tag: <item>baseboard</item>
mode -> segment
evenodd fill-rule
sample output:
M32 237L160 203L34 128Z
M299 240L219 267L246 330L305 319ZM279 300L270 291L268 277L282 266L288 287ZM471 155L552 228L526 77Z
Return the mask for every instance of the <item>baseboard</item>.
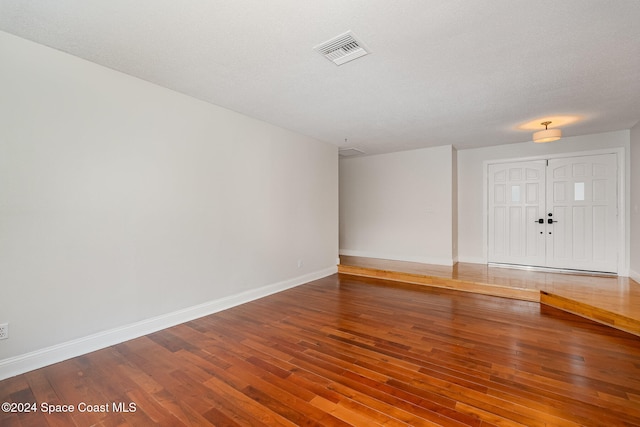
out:
M630 269L629 272L629 277L637 283L639 283L640 285L640 274Z
M459 256L458 258L458 262L463 263L483 264L487 264L486 260L484 258L480 257L471 257Z
M337 272L337 266L332 266L321 270L280 282L183 309L141 321L59 344L0 361L0 380L4 379L114 345L189 321L227 309L328 276Z
M404 261L447 266L451 266L454 265L452 258L438 257L401 256L392 254L355 250L341 249L338 254L348 256L356 256L361 257L382 259L398 261Z

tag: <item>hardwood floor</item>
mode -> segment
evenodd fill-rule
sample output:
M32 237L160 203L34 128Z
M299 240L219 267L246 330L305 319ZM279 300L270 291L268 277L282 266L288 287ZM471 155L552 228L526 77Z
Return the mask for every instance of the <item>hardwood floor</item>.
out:
M508 426L617 426L640 425L640 338L538 303L341 275L334 275L247 304L0 382L0 402L37 403L37 413L0 413L0 425L5 426L234 425L269 426L315 425ZM42 404L75 406L74 413L42 414ZM106 406L110 412L80 412L81 402ZM113 411L118 408L136 409L130 412Z
M349 274L459 290L490 295L540 302L565 310L640 336L640 285L627 277L613 277L578 274L569 274L490 267L486 265L459 263L450 267L409 262L350 256L340 256L339 272Z

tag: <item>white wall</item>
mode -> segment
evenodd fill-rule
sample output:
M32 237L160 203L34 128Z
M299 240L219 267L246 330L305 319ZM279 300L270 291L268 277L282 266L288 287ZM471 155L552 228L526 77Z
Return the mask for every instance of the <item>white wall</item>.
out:
M21 364L25 370L51 361L36 351L72 341L79 352L86 338L96 347L117 339L108 331L116 331L124 338L160 327L297 284L336 271L335 262L338 252L338 171L337 148L148 83L28 41L0 32L0 298L0 322L10 322L10 339L0 341L0 376L17 372L15 366L34 356L39 362Z
M454 148L452 152L453 155L452 160L452 256L454 264L458 261L458 238L459 240L458 231L458 217L459 213L458 208L458 171L457 150Z
M626 163L625 167L627 175L625 185L627 201L629 197L629 130L564 138L556 142L544 144L522 143L458 151L458 249L458 258L460 262L469 262L482 263L486 262L483 251L483 162L491 160L519 158L615 148L624 148L626 152ZM627 234L627 259L628 257L629 238ZM628 229L628 208L627 213L627 231Z
M340 254L352 255L449 265L453 264L453 199L453 150L451 146L440 147L345 159L340 159Z
M630 130L630 161L631 165L630 176L630 188L631 192L630 211L631 235L630 260L630 276L636 281L640 283L640 122Z

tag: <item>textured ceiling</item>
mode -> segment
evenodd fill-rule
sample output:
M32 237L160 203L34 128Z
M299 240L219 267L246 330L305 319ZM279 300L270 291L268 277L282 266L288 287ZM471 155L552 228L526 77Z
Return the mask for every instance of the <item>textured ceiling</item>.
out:
M174 0L0 0L0 29L157 84L336 145L354 147L371 154L450 144L460 149L500 144L531 141L531 132L517 126L552 115L580 116L580 120L562 127L566 137L630 128L640 119L640 0L420 0L416 1L360 0L196 0L182 3ZM350 29L371 49L372 54L338 67L313 50L314 46Z

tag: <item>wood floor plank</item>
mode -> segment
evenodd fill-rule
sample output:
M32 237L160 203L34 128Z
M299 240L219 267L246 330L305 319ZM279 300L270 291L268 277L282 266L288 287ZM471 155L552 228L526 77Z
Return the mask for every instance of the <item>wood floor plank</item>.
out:
M335 275L162 331L0 382L0 401L15 402L29 400L59 404L86 402L135 402L136 412L113 413L31 414L0 413L0 425L84 426L153 425L181 426L194 425L262 426L326 425L451 426L515 426L640 425L640 341L638 337L538 303L394 283L380 280Z
M261 424L269 426L281 426L286 427L295 426L295 424L279 414L264 406L260 402L256 401L224 380L214 376L205 382L204 385L214 390L214 392L221 394L228 403L229 401L229 407L240 413L245 414L257 424Z

